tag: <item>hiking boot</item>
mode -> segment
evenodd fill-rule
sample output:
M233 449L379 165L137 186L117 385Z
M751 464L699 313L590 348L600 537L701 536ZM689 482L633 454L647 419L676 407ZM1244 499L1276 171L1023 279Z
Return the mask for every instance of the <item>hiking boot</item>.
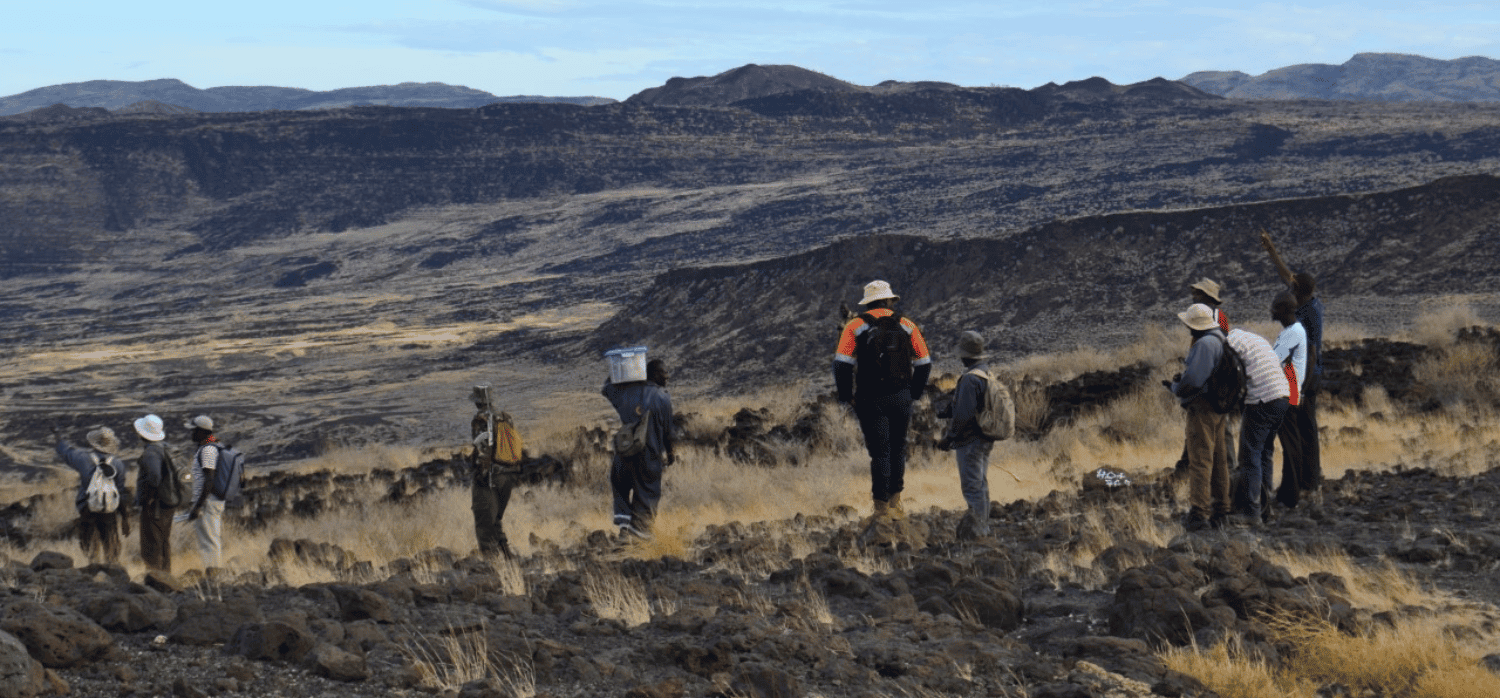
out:
M649 531L642 529L631 523L620 527L622 537L629 536L645 541L652 540L653 536Z
M1191 510L1182 518L1181 523L1187 532L1194 533L1208 530L1211 528L1210 519L1198 510Z
M888 516L888 502L876 499L873 502L872 520L883 518Z
M892 520L906 519L906 514L901 503L901 493L892 494L886 504L886 513Z

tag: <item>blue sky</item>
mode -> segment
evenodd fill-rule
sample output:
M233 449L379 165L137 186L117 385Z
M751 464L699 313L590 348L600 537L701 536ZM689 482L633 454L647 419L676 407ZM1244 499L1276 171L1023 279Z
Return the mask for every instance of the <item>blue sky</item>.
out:
M1500 59L1500 2L1372 2L1184 0L1013 2L1009 0L801 0L790 2L643 0L300 0L125 2L7 0L0 27L0 97L54 84L100 79L133 80L176 78L200 88L233 85L275 85L320 90L411 81L459 84L501 95L605 96L620 99L678 76L712 75L745 64L794 64L865 86L885 80L941 80L969 86L1007 85L1022 87L1101 76L1120 84L1161 76L1174 79L1199 70L1239 70L1253 74L1296 63L1342 63L1358 52L1408 53L1443 59L1477 55Z

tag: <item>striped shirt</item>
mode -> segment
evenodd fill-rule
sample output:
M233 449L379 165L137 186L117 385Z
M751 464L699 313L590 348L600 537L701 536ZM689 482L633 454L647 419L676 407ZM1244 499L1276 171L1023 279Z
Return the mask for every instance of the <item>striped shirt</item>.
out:
M193 491L191 500L174 516L173 520L178 523L185 522L191 511L192 504L197 502L210 478L214 477L219 454L219 450L215 444L206 443L201 445L195 454L191 475ZM210 492L207 498L217 501L222 501Z
M1235 329L1228 332L1227 339L1244 364L1247 382L1246 405L1267 403L1277 399L1290 397L1289 385L1272 345L1261 336L1241 329Z

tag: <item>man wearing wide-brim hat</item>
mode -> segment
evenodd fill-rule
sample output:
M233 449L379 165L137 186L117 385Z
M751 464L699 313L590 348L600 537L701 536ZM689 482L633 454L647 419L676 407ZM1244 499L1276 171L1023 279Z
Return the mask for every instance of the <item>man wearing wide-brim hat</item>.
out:
M1187 356L1184 371L1168 386L1187 412L1185 443L1188 459L1190 509L1182 523L1191 532L1224 525L1229 515L1231 487L1225 432L1226 415L1218 412L1210 405L1207 390L1214 371L1225 350L1226 339L1215 318L1212 309L1204 304L1194 304L1177 316L1190 330L1193 342Z
M159 501L162 479L179 477L165 443L165 425L160 416L149 414L133 421L133 427L145 445L140 459L136 482L135 504L140 513L140 545L142 558L149 569L170 573L172 564L170 538L175 507L166 507Z
M922 397L931 369L931 358L925 340L916 324L895 311L895 302L900 299L885 280L876 280L866 284L860 304L867 310L847 322L840 334L833 363L833 373L839 402L851 406L858 419L870 459L871 484L874 518L905 518L901 496L903 491L908 431L912 415L912 403Z
M51 430L56 442L56 450L67 465L79 473L80 483L75 499L75 507L79 515L78 529L80 546L91 561L118 564L121 550L121 532L129 535L129 521L126 509L126 465L115 455L122 445L111 428L101 426L88 431L86 438L89 448L76 447L63 438L55 426ZM118 506L110 511L90 511L88 504L88 487L99 469L113 482L119 497Z

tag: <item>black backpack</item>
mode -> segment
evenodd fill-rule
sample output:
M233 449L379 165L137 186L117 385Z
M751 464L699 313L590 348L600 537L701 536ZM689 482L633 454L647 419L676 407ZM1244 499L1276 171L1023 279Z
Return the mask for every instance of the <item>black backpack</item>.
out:
M878 318L868 313L863 313L859 316L870 328L862 334L862 341L856 351L860 369L858 373L860 381L872 379L881 386L891 389L909 387L913 376L912 362L913 353L911 336L902 325L900 314L894 312L887 316Z
M1216 413L1225 414L1242 410L1247 393L1248 383L1243 361L1225 337L1221 341L1223 351L1205 387L1205 394L1209 405Z

